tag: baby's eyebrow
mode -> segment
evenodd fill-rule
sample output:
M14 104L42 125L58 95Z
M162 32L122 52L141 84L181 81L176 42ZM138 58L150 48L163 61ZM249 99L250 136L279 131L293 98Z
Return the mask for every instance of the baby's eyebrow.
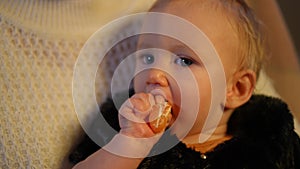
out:
M141 48L141 47L145 48L149 48L151 46L149 44L142 42L143 43L138 43L137 46L137 48Z
M172 48L170 52L182 52L182 54L185 54L189 56L196 61L200 63L202 63L200 56L199 58L198 56L193 50L186 46L182 44L177 44L173 46L172 47Z
M137 44L137 48L153 48L154 46L150 43L148 43L144 41L142 42L138 42Z

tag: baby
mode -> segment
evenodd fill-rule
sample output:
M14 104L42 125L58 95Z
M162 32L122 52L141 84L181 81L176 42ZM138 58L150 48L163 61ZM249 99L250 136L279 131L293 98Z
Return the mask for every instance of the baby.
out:
M207 55L198 56L197 47L193 49L176 39L162 35L148 34L139 35L136 63L137 70L142 70L134 77L134 88L135 94L122 105L119 111L119 123L120 131L108 144L74 167L77 168L213 168L299 168L300 150L299 138L293 130L292 116L284 103L277 99L263 96L252 96L263 61L264 54L263 40L259 23L256 19L247 5L243 0L158 0L149 11L180 17L190 22L204 33L210 41L218 54L219 58ZM154 107L165 103L171 104L172 108L171 114L167 117L168 123L163 128L163 132L158 132L148 123L156 118L160 111ZM164 152L149 156L160 139L164 138L167 130L178 139L177 143ZM213 86L224 88L224 100L214 105ZM222 111L220 116L211 127L207 127L210 111ZM165 29L169 24L162 20L156 19L155 30ZM217 85L212 83L211 77L224 75L224 87L221 81ZM153 21L146 17L144 27L153 26ZM212 70L217 67L221 67L224 72L215 74ZM188 81L188 73L192 74L192 81ZM222 64L214 63L218 58ZM178 74L182 76L180 82L178 82ZM214 117L219 116L216 112L212 112ZM189 32L184 32L187 36L191 36ZM120 150L119 154L115 152Z

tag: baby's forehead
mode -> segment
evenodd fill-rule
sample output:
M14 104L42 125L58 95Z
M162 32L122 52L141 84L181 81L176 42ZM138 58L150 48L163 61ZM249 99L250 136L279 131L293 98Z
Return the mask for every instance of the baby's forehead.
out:
M161 11L165 11L176 8L176 10L180 10L180 11L185 13L188 12L196 12L198 8L199 9L203 8L204 9L209 9L215 11L221 9L220 6L221 4L222 6L221 0L158 0L152 7L150 10L150 11L155 12Z
M161 0L164 2L158 3L151 8L150 12L155 12L171 14L186 20L203 31L209 36L212 36L208 34L217 35L219 31L222 34L234 33L238 33L233 26L233 20L232 12L225 7L225 3L221 3L222 0ZM167 24L166 22L162 24Z
M171 46L185 46L185 44L181 41L180 40L167 35L160 34L148 33L142 33L144 34L140 34L138 37L137 43L139 47L156 47Z
M188 21L195 27L204 33L208 37L215 47L223 53L224 49L228 51L236 53L237 46L239 45L239 34L231 20L229 13L224 12L225 8L219 8L220 4L219 0L211 0L211 2L194 0L188 0L190 3L177 0L173 1L173 0L166 3L161 3L162 6L158 5L158 7L154 6L153 11L158 12L174 15ZM189 35L190 32L183 30L181 30L189 36L193 36L195 35ZM167 24L166 22L161 24Z
M183 52L191 54L195 54L192 48L189 47L189 46L179 39L174 38L166 35L156 34L143 34L139 35L137 43L137 49L147 49L154 48L166 50L170 52Z

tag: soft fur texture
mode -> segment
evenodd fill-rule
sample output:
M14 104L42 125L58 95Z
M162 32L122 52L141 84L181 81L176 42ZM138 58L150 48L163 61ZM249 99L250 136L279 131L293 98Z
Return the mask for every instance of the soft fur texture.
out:
M300 169L300 141L299 137L294 131L293 118L286 104L279 99L260 95L254 95L247 103L235 110L228 123L228 134L233 135L232 139L219 145L212 151L205 154L206 159L202 158L200 153L186 147L183 143L179 142L175 147L162 154L145 158L138 168L144 169L149 168L157 169L168 168L182 168L186 169L193 168L218 169ZM87 137L74 153L70 157L71 161L76 163L84 159L93 152L100 148ZM120 129L117 123L117 110L113 107L113 101L109 100L101 107L101 111L105 117L112 125L116 130ZM173 136L174 140L177 137Z

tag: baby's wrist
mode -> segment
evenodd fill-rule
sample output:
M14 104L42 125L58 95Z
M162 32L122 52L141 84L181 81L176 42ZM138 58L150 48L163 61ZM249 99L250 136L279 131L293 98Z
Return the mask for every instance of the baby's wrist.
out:
M155 143L159 140L160 136L161 135L156 135L152 137L146 138L136 138L124 135L125 134L118 133L120 134L115 135L111 141L106 145L102 148L116 155L131 158L144 158L149 154Z

